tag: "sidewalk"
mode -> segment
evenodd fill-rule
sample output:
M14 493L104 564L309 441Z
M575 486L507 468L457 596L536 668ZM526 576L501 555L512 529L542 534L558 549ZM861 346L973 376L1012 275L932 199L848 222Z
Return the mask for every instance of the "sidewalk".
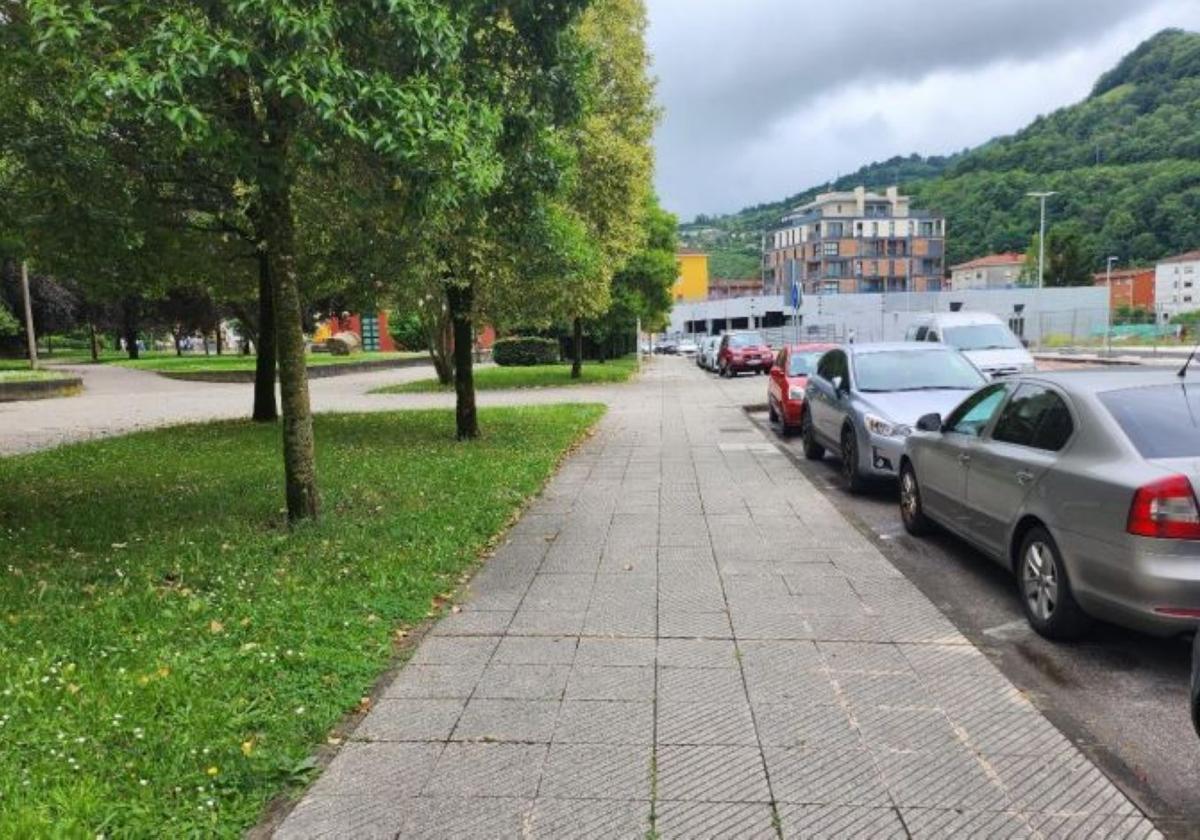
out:
M1152 824L1063 736L755 430L719 384L685 364L666 359L613 403L597 437L569 462L474 581L463 610L442 620L334 761L280 828L277 837L505 837L668 838L1157 836Z

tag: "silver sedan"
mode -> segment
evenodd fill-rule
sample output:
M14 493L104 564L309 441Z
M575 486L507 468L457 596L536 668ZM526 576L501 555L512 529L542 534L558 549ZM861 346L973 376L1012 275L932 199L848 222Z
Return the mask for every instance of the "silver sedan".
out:
M1094 617L1162 636L1187 633L1200 626L1200 511L1194 486L1200 481L1200 383L1169 371L1138 369L1024 375L983 387L946 417L924 416L908 440L900 466L901 515L908 531L923 534L934 522L964 538L1016 573L1021 603L1032 628L1051 639L1080 636Z

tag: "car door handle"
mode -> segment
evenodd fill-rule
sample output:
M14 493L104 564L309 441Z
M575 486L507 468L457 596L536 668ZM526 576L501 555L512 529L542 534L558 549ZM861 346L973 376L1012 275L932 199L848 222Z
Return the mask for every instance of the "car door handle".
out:
M965 453L958 456L958 462L964 466L969 465L972 459L970 455Z
M1018 483L1023 486L1028 484L1033 481L1035 477L1033 473L1025 470L1021 470L1016 473L1016 478Z

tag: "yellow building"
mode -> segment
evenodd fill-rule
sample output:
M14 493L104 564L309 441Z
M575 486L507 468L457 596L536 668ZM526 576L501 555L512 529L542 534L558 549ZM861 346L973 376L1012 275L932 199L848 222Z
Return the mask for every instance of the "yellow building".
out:
M672 290L673 299L677 302L701 301L708 299L709 287L708 254L690 249L683 249L676 253L678 269L678 276Z

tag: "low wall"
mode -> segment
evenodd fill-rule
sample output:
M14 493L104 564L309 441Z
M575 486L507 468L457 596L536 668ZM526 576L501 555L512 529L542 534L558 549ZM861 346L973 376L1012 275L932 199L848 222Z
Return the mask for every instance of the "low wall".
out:
M388 369L406 368L430 364L428 357L415 357L407 359L368 360L332 365L308 366L307 370L309 379L325 378ZM190 372L186 371L154 371L158 375L177 380L216 383L252 383L255 379L255 370L235 370L231 371Z
M55 378L24 381L0 382L0 402L12 402L74 396L82 391L82 379L77 376L64 376Z

